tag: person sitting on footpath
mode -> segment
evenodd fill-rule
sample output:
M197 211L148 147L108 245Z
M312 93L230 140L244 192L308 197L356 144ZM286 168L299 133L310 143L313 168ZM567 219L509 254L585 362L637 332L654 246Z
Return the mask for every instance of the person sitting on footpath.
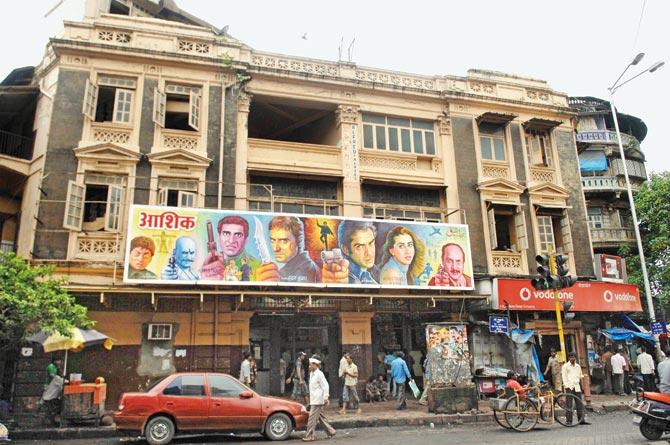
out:
M388 399L389 394L388 389L388 384L385 379L385 375L383 374L379 374L376 379L375 383L379 392L381 396L381 401L387 401Z
M370 376L367 381L365 389L366 391L366 398L368 403L379 402L381 401L381 393L377 385L375 376Z

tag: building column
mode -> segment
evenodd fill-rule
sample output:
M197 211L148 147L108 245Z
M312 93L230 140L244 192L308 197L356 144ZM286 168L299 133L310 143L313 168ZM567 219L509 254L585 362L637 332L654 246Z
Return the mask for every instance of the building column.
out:
M359 389L364 387L365 382L373 373L372 340L372 331L371 320L374 314L371 312L339 312L342 351L349 351L356 365L357 365L359 374Z
M250 320L254 312L241 312L231 312L227 314L223 314L219 321L218 334L222 345L228 346L230 351L229 362L229 373L234 376L238 376L243 357L244 352L249 350L250 330Z
M337 118L337 122L340 132L342 155L343 180L342 184L343 216L356 217L362 217L359 154L362 146L362 142L360 126L360 107L353 105L339 105L336 112Z
M252 95L241 90L238 95L237 112L236 152L235 159L235 210L247 210L247 198L248 190L247 183L248 137L248 119Z
M442 158L442 167L444 178L444 183L446 186L446 206L449 210L449 213L460 207L458 191L456 165L453 140L452 136L451 121L449 111L449 106L447 103L443 111L437 118ZM448 218L448 223L465 223L460 212L454 212Z

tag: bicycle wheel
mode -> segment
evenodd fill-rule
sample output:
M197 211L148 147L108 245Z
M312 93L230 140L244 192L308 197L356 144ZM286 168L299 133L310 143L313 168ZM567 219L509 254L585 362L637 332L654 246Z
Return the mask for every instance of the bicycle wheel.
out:
M538 421L538 414L536 406L531 402L525 399L517 399L515 396L508 401L505 407L505 419L512 429L521 432L526 432L534 428Z
M578 397L572 394L563 393L556 396L554 403L554 417L557 422L564 426L569 427L575 426L579 424L584 420L585 410L583 401Z
M496 422L502 427L506 429L511 429L512 427L508 424L506 420L503 412L494 410L493 412L493 416Z

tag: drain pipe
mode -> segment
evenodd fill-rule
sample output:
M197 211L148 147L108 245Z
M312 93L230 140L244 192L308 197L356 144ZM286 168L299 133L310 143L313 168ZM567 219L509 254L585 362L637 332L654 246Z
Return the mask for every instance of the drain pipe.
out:
M219 162L218 169L218 191L217 208L222 210L223 172L223 168L225 137L226 94L226 91L236 83L236 81L226 82L227 77L224 72L222 80L221 105L220 132Z

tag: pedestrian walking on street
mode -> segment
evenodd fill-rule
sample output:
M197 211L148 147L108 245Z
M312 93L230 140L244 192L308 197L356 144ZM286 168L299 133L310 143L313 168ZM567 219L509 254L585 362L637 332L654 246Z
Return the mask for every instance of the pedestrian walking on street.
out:
M601 355L601 360L603 364L604 374L604 388L603 393L608 394L613 393L613 383L612 368L611 359L613 355L612 351L610 346L605 346L605 352Z
M579 399L576 409L582 424L588 424L585 417L584 403L582 397L581 382L584 377L582 373L581 367L576 361L576 354L572 351L568 356L568 361L562 366L561 371L564 391L575 396ZM568 403L566 413L566 419L570 425L572 422L573 414L572 399L568 399Z
M654 380L654 371L655 367L653 357L643 348L638 349L637 365L643 377L644 384L643 382L645 392L646 391L656 391L656 386Z
M279 365L280 388L280 393L282 396L285 392L286 378L287 364L283 357L283 350L281 356L280 354Z
M320 369L321 361L315 357L309 358L309 365L310 375L309 380L310 410L307 424L306 435L302 440L306 442L316 440L315 435L317 424L321 423L329 439L336 435L335 429L329 424L325 415L325 407L329 405L329 385L324 375Z
M250 381L249 386L255 390L257 378L257 364L254 356L252 354L249 359L250 377Z
M611 358L610 362L611 360L614 393L621 396L625 395L624 392L624 370L626 366L626 361L622 354L622 349L618 348L616 353Z
M396 391L397 386L392 376L391 366L393 361L396 359L396 355L387 350L387 352L384 361L386 365L387 369L386 374L387 375L388 391L391 395L395 399L397 390Z
M659 377L659 391L666 394L670 393L670 349L665 354L665 358L658 364L657 369Z
M551 378L554 389L559 392L562 390L562 366L563 364L561 360L557 355L556 350L552 347L550 354L544 374L545 378Z
M357 365L354 364L351 356L347 354L346 361L346 365L343 372L344 379L343 400L343 404L339 413L342 414L346 414L346 409L347 405L350 400L355 402L357 409L356 413L361 415L360 400L357 393L358 373Z
M251 386L251 352L245 352L243 356L244 358L241 365L240 370L239 379L244 385Z
M338 403L339 408L343 407L344 402L345 380L344 371L347 366L347 359L349 356L349 352L345 351L339 363L338 375L340 380L339 381L340 387Z
M305 352L300 351L296 359L292 375L293 385L292 399L304 404L308 404L308 396L309 394L303 368L303 362L306 356Z
M430 373L428 357L426 357L423 362L423 390L422 394L418 403L422 405L427 405L427 400L430 389L430 379L431 375Z
M624 372L624 379L623 377L624 385L624 393L627 395L631 394L632 390L630 383L629 375L633 372L633 368L628 354L625 349L621 349L620 352L625 361Z
M396 387L396 410L402 410L406 409L406 397L405 388L408 379L413 380L406 363L404 359L403 360L404 355L401 351L396 353L396 359L391 364L391 375Z

